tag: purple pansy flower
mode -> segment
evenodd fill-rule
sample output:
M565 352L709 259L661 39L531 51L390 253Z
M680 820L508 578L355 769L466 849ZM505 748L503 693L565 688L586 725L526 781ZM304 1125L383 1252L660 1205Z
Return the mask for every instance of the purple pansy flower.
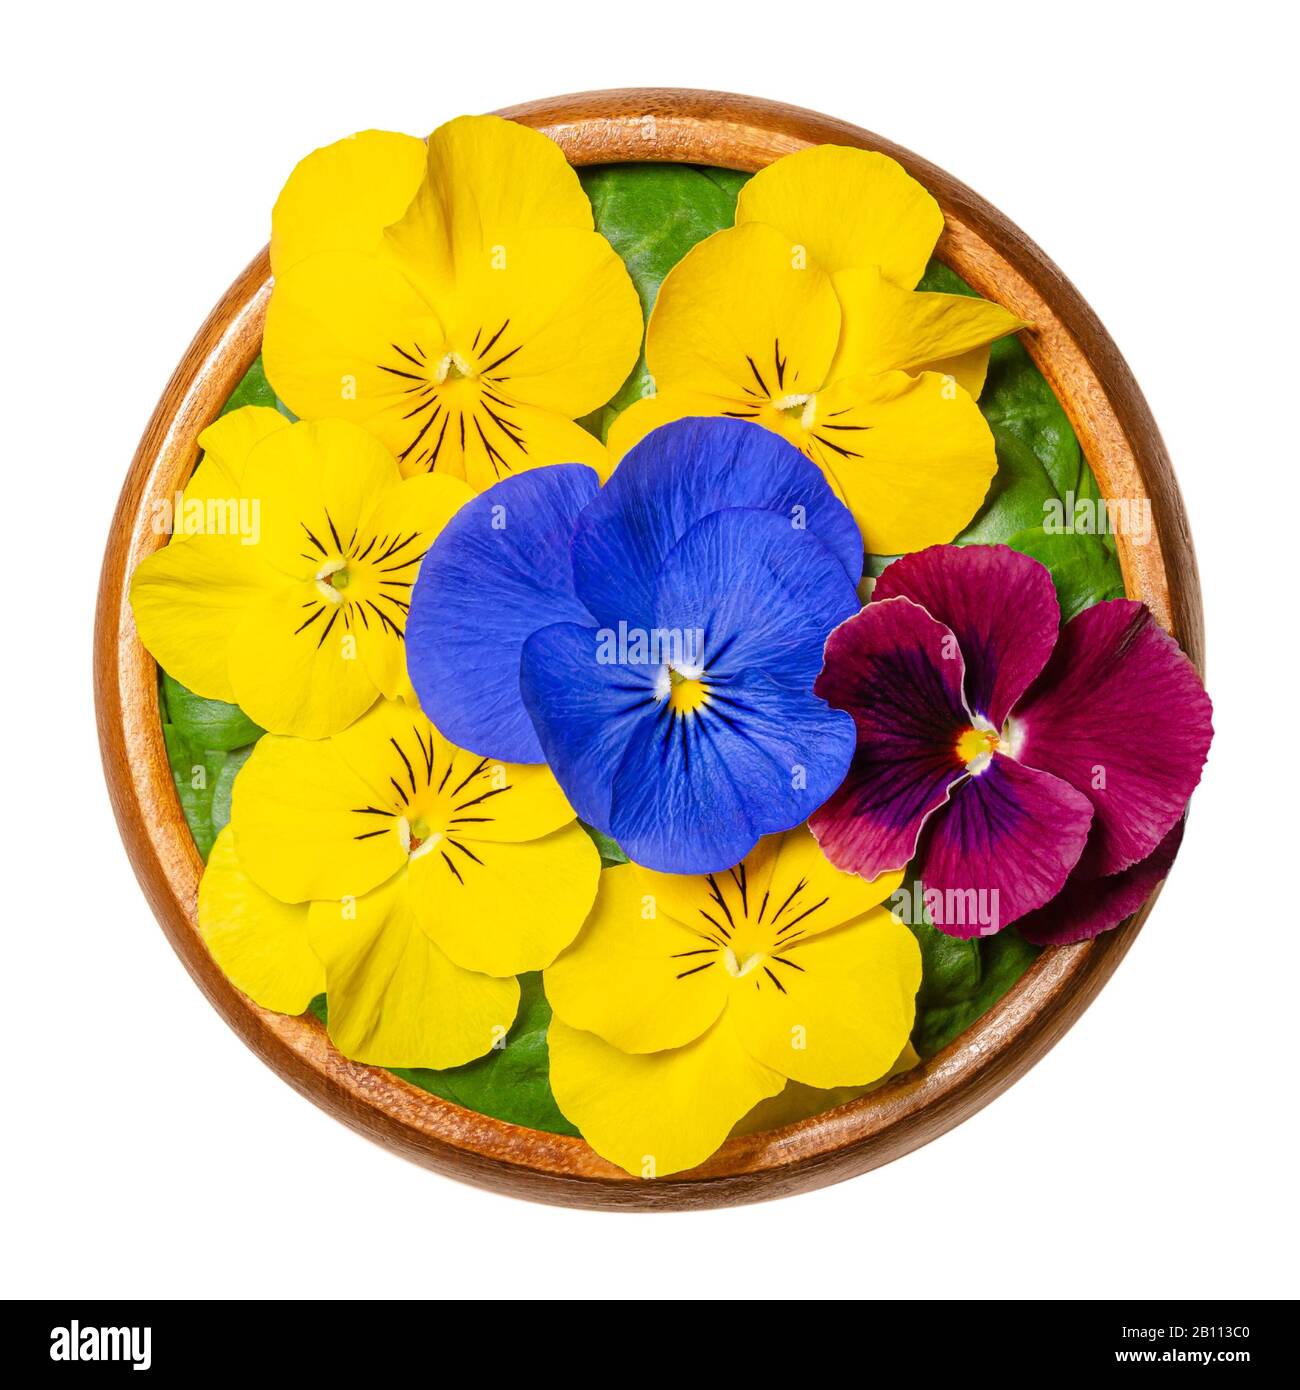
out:
M677 421L653 432L628 453L603 489L589 467L559 464L507 478L467 504L442 531L422 563L407 627L408 669L425 713L450 740L485 756L518 762L548 762L580 818L618 841L635 861L662 872L717 872L742 860L760 836L797 826L830 795L847 771L854 744L853 721L813 694L827 634L857 610L863 546L856 524L813 464L781 437L748 422L714 418Z
M857 746L847 779L810 823L830 861L869 879L912 861L926 890L997 895L992 919L938 924L952 935L973 936L1018 921L1021 934L1044 945L1091 937L1131 915L1164 876L1178 847L1184 806L1200 775L1212 735L1210 702L1188 658L1139 603L1123 599L1099 603L1062 626L1050 574L1039 562L1003 546L939 546L898 559L883 572L869 605L830 634L816 692L856 721Z

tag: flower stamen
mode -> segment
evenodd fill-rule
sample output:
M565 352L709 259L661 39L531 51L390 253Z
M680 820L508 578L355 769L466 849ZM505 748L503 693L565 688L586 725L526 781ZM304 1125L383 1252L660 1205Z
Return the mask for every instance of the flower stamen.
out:
M350 576L346 560L340 557L328 561L316 572L315 577L317 591L327 602L337 605L343 602L344 596L342 592L348 587Z
M999 748L1000 737L994 728L976 724L966 729L959 735L955 745L957 757L965 764L967 771L974 776L984 772L991 762L993 753Z
M703 672L699 667L669 667L665 668L665 675L660 678L658 693L660 700L667 698L670 709L679 715L691 714L708 704L711 688L702 680Z

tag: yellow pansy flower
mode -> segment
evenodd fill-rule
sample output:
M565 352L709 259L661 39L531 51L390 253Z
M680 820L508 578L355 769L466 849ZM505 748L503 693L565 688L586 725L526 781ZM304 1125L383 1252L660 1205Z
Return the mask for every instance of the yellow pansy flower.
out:
M515 974L545 967L575 937L595 898L601 858L547 768L496 763L451 746L422 715L399 702L383 701L342 734L316 741L269 735L259 742L235 781L231 822L218 838L200 885L198 923L211 952L235 984L268 1009L298 1013L322 990L328 996L330 1036L344 1055L376 1065L446 1069L482 1055L506 1035L520 998Z
M910 931L880 904L901 882L901 874L883 874L872 883L834 869L804 827L762 840L744 861L723 875L675 876L626 865L604 871L596 906L579 940L544 973L544 985L554 1013L549 1034L551 1084L559 1107L597 1151L630 1173L650 1177L694 1167L717 1148L740 1118L791 1080L822 1090L864 1085L884 1077L907 1047L920 975L920 952Z
M552 463L577 462L608 472L605 447L573 421L611 398L637 362L642 326L638 297L621 259L595 230L590 203L558 146L540 133L496 117L460 117L437 129L427 142L391 133L367 131L315 152L296 167L274 209L271 251L275 283L266 320L263 354L267 374L281 399L302 418L341 417L364 424L396 455L406 476L434 471L467 480L476 493L512 472Z
M406 671L404 635L410 596L422 556L438 532L472 494L463 482L445 476L403 479L394 460L372 434L341 420L291 424L274 410L250 406L220 419L199 437L205 454L177 510L178 526L173 542L142 562L132 579L131 600L140 639L165 671L202 696L237 703L255 722L274 732L317 739L345 727L383 696L415 700Z
M997 468L992 434L974 402L985 379L989 342L1025 325L997 304L968 296L913 292L944 223L936 201L894 161L881 154L823 145L783 158L754 176L740 193L735 226L698 243L665 278L648 326L646 356L657 394L631 405L613 424L608 443L616 459L658 424L689 416L723 415L754 420L789 439L817 464L858 521L869 552L894 555L951 540L975 514Z

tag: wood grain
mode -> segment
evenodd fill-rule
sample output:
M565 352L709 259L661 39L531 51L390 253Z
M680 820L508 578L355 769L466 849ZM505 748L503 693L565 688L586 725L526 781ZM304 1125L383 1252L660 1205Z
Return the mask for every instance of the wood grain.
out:
M195 909L201 862L181 813L160 731L156 667L136 637L126 594L131 571L164 540L149 526L153 503L182 487L196 460L198 439L257 354L271 281L265 250L244 270L204 324L166 387L128 472L105 552L96 622L95 685L102 756L118 825L145 894L175 950L206 996L250 1047L298 1091L362 1134L433 1170L506 1193L561 1205L631 1210L686 1209L765 1200L829 1184L886 1163L935 1138L983 1106L1031 1067L1070 1027L1126 954L1152 902L1127 926L1089 942L1045 951L1013 990L944 1051L879 1091L808 1121L730 1141L700 1169L652 1182L629 1178L576 1139L526 1130L456 1107L392 1076L340 1057L313 1016L285 1017L259 1008L230 985L205 948L196 928ZM827 116L754 98L715 92L631 89L557 96L500 113L550 134L575 165L653 160L703 163L750 171L805 145L828 142L879 150L896 158L934 193L947 219L939 254L975 287L1034 324L1026 345L1061 399L1106 497L1151 500L1154 525L1149 545L1117 537L1127 592L1145 601L1201 668L1203 624L1195 556L1176 480L1157 427L1123 358L1087 304L1055 265L1009 221L950 175L882 138Z

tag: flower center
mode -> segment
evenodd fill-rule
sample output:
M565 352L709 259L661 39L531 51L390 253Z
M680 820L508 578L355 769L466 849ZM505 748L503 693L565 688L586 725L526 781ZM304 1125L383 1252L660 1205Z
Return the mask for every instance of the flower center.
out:
M440 359L435 368L434 380L436 384L441 385L449 381L453 382L469 378L475 375L463 356L454 351L449 351Z
M972 774L982 773L991 762L992 754L999 747L1000 739L998 733L990 727L971 726L961 733L956 741L956 752L958 757Z
M417 858L435 848L444 839L444 833L440 831L433 831L424 816L418 816L411 821L404 817L399 821L399 838L411 859Z
M708 703L709 688L699 676L703 674L692 668L688 670L680 670L670 667L668 671L668 696L670 707L678 714L689 714Z
M316 573L315 577L317 590L329 603L338 604L343 601L343 592L348 586L351 576L344 558L336 558L326 562Z
M816 394L788 394L772 401L773 408L804 430L810 430L813 426L816 416Z
M743 978L757 968L762 963L763 953L759 952L751 952L739 957L733 948L728 947L723 954L723 964L728 974L737 979Z

